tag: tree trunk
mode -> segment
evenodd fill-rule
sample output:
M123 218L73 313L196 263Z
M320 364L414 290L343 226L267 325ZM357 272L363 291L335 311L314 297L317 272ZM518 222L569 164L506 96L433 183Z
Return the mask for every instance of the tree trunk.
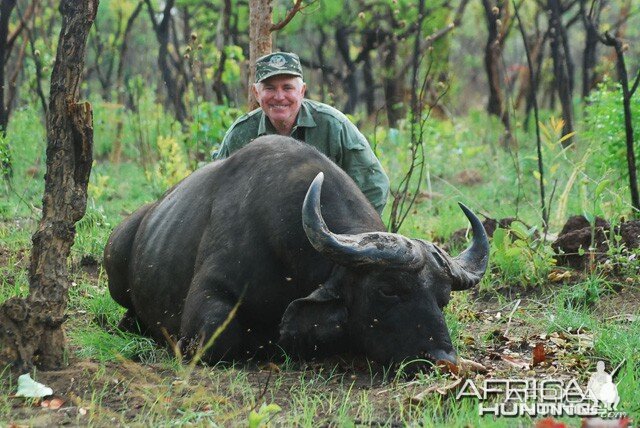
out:
M605 2L597 2L593 5L596 6L592 17L587 16L586 7L587 0L580 0L580 11L585 29L585 44L582 63L582 97L586 98L594 87L595 79L594 71L597 60L597 46L599 42L599 35L596 29L598 28L600 20L600 14ZM592 19L592 25L588 25L588 19Z
M250 0L249 6L250 12L250 22L249 29L250 41L249 64L248 96L249 106L250 109L257 108L258 105L252 94L251 87L255 80L255 65L258 58L264 55L271 53L272 49L271 28L273 24L272 19L273 6L272 5L272 0Z
M8 57L9 45L8 47L9 21L12 12L16 4L16 0L2 0L0 4L0 133L5 134L9 118L9 108L6 104L5 97L5 75L6 71L5 69Z
M567 58L565 49L563 49L565 32L562 22L562 12L559 0L548 0L549 18L549 26L551 31L550 38L550 42L553 64L555 86L561 106L564 123L563 130L563 136L572 133L574 129L573 122L573 116L572 93L573 86L572 81L572 70L571 61ZM571 144L574 139L570 138L562 142L565 147Z
M225 66L227 57L226 52L226 46L230 45L231 31L231 15L232 7L231 0L223 0L223 8L219 25L222 31L219 30L216 44L218 49L220 52L220 56L214 76L212 87L218 103L223 104L230 99L228 89L223 81L223 74L225 70Z
M640 81L640 70L630 88L629 79L625 62L623 42L620 37L613 36L606 32L603 40L605 44L614 48L616 53L616 66L618 75L618 79L621 85L623 94L623 105L625 124L626 155L629 177L629 183L632 203L635 218L640 217L640 194L638 189L636 159L635 160L634 134L631 105L631 99L638 88Z
M119 56L118 65L116 71L116 81L117 103L124 112L125 109L126 99L124 73L124 65L128 49L129 35L134 23L141 11L144 5L144 1L140 1L128 19L123 32L121 43L119 50ZM122 152L122 143L124 113L117 116L116 129L116 134L110 159L111 163L120 163Z
M383 82L388 123L389 127L396 128L400 120L406 116L406 107L404 103L401 79L397 75L397 38L392 35L387 42L387 48L384 54L384 63L385 75Z
M173 71L171 67L170 39L172 15L172 10L175 4L175 0L169 0L165 2L161 21L157 22L155 16L155 12L150 0L145 0L152 25L154 29L159 46L158 57L158 64L167 93L167 103L172 106L177 120L184 124L188 116L186 106L184 100L184 94L186 90L185 83L180 80L181 71L178 67L182 67L181 57L177 54L176 66ZM177 52L178 46L173 46Z
M364 59L363 66L363 78L365 90L364 93L365 102L367 114L369 116L373 115L376 111L375 106L375 84L372 71L373 69L370 52L366 52Z
M344 88L348 95L348 99L343 109L344 114L353 114L358 103L359 91L358 79L356 74L357 70L357 66L351 58L349 38L351 32L349 27L341 25L335 29L335 40L338 52L347 66L347 74L344 80Z
M506 32L504 28L509 17L508 10L508 3L499 1L495 4L488 0L482 0L488 31L488 37L485 49L484 61L489 87L489 97L487 105L487 112L500 118L505 128L506 137L503 141L507 146L510 142L511 127L508 108L504 99L503 88L504 77L501 66L503 45L506 36Z
M67 260L75 235L75 223L83 217L86 208L87 190L92 161L92 113L90 103L77 103L83 71L87 37L98 10L98 0L62 0L60 7L63 20L56 58L51 77L50 105L47 120L47 167L43 200L43 214L39 226L32 239L33 243L29 272L30 295L25 299L15 297L6 301L0 308L0 365L13 364L18 367L28 367L35 364L43 368L54 368L62 366L65 347L64 333L62 327L65 317L64 312L67 306L69 283L67 268Z

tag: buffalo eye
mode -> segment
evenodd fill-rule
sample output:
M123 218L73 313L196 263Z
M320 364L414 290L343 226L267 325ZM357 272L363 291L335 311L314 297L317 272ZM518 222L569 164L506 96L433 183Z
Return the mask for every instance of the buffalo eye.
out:
M379 287L378 292L383 298L396 300L400 299L402 293L401 292L397 287L387 286L385 287Z

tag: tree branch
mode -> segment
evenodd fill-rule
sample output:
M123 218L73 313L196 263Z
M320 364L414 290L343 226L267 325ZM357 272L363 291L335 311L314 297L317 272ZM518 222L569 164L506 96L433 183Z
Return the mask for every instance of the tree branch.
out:
M630 92L630 96L634 96L633 95L637 89L640 82L640 71L639 69L635 79L635 80L629 92Z
M10 52L15 41L25 27L27 22L31 17L34 12L36 7L39 0L33 0L29 5L23 16L20 12L19 15L20 21L14 30L9 35L7 39L7 50ZM17 7L18 11L19 13L19 7Z
M293 18L300 11L314 3L315 3L315 0L308 4L302 7L302 0L296 0L296 1L293 7L287 11L287 15L279 22L274 24L270 27L270 31L272 32L280 30L286 26Z

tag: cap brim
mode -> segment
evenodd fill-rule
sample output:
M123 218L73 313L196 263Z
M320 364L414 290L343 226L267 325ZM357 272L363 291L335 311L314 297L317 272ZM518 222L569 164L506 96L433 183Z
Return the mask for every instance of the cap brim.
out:
M303 77L301 73L299 73L287 70L276 70L269 73L268 73L257 81L257 83L263 82L265 80L271 77L278 75L288 75L298 77Z

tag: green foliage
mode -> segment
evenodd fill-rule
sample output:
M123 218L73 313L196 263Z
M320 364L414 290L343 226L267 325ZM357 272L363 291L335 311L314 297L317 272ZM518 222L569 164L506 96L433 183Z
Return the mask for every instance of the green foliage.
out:
M105 243L111 228L103 209L100 207L88 206L84 216L76 225L76 235L73 248L73 251L81 256L86 255L92 255L95 257L101 256L104 248Z
M560 293L559 298L567 309L571 309L579 311L593 307L604 293L611 290L610 284L602 277L594 275L589 277L577 284L566 286Z
M614 83L607 79L598 86L597 90L592 91L585 107L584 119L585 129L582 135L597 148L593 164L600 173L610 170L615 171L618 177L628 177L628 172L626 158L626 147L625 126L622 91L620 84ZM640 141L640 97L636 95L630 99L634 131L634 141Z
M69 334L71 341L78 346L77 355L82 358L92 358L102 362L107 361L115 361L121 358L132 359L140 361L146 364L152 364L167 358L167 354L165 350L159 349L157 344L153 339L119 331L110 333L96 326L90 325L82 329L74 330Z
M84 325L80 328L72 328L69 332L70 341L78 347L77 354L83 358L92 358L102 361L114 361L120 358L134 359L149 363L156 363L159 359L168 357L166 351L158 347L152 339L121 331L116 328L125 310L111 298L106 287L93 285L82 278L77 283L74 281L70 290L70 298L69 309L86 315L92 322Z
M160 136L157 141L159 160L151 169L147 170L146 176L153 187L155 195L158 197L171 187L187 176L191 171L187 168L188 163L182 147L176 138Z
M269 404L263 403L260 407L258 411L252 410L249 415L248 420L248 424L249 428L258 428L266 425L269 420L276 414L282 411L281 407L274 403Z
M8 141L4 133L0 132L0 179L7 180L13 175L12 168L12 160L11 153Z
M189 125L190 131L187 144L191 159L205 160L209 160L211 150L217 150L227 130L236 118L242 114L241 110L234 108L207 102L203 102L198 104L194 110L193 118Z
M543 244L541 240L535 237L537 232L535 228L527 229L519 223L513 223L510 229L497 228L494 233L491 243L490 261L493 269L499 273L502 281L507 281L511 284L532 285L542 285L547 279L547 275L555 263L553 258L554 254L550 247Z

